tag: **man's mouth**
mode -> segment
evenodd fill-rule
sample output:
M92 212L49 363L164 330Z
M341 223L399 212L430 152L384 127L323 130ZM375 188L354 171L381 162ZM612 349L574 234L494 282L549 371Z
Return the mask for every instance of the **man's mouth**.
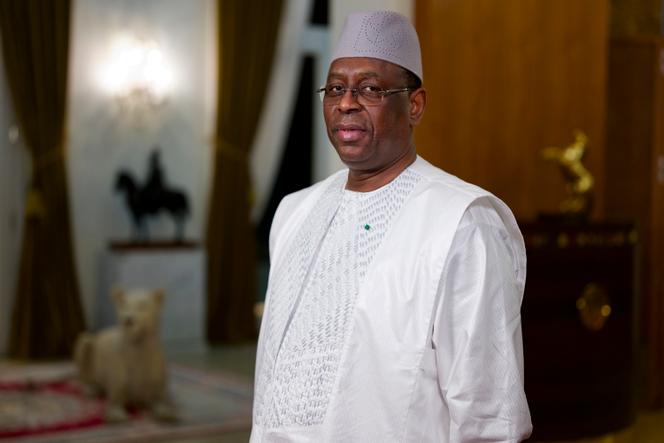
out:
M336 134L338 139L344 142L351 142L356 141L363 137L365 132L364 128L358 125L339 125L333 130Z

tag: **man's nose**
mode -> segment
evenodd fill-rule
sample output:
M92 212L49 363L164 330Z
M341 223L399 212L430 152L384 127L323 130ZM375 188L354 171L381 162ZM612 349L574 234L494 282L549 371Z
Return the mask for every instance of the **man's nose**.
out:
M359 91L356 89L352 89L348 88L341 97L338 105L338 109L343 112L347 112L355 110L358 110L362 107L358 101Z

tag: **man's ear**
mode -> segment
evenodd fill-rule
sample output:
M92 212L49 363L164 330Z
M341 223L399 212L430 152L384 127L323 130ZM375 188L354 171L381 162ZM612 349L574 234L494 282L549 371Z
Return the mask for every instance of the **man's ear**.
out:
M423 116L426 105L426 91L424 88L420 88L415 91L411 93L409 97L410 103L410 110L409 114L411 126L415 126L419 124Z

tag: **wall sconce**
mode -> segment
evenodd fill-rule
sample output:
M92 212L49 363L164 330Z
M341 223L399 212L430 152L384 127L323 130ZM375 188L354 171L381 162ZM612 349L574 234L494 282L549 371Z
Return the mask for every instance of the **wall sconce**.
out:
M107 59L100 68L100 79L103 87L110 95L116 99L122 114L131 114L135 117L143 117L153 113L167 101L168 95L171 91L173 80L172 70L168 64L160 47L156 42L129 35L119 35L112 43Z

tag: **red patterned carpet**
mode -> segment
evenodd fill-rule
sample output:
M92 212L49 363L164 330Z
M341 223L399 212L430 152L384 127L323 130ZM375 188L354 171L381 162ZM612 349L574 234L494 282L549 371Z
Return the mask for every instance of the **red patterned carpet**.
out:
M170 388L179 412L179 420L174 424L165 424L153 421L145 412L137 411L128 423L106 425L103 419L105 406L103 401L87 397L81 393L81 389L75 378L75 370L71 362L59 363L24 365L4 363L0 365L0 441L65 443L100 442L132 442L165 441L193 437L216 435L250 428L251 416L252 386L248 380L216 372L206 372L179 365L170 365Z

